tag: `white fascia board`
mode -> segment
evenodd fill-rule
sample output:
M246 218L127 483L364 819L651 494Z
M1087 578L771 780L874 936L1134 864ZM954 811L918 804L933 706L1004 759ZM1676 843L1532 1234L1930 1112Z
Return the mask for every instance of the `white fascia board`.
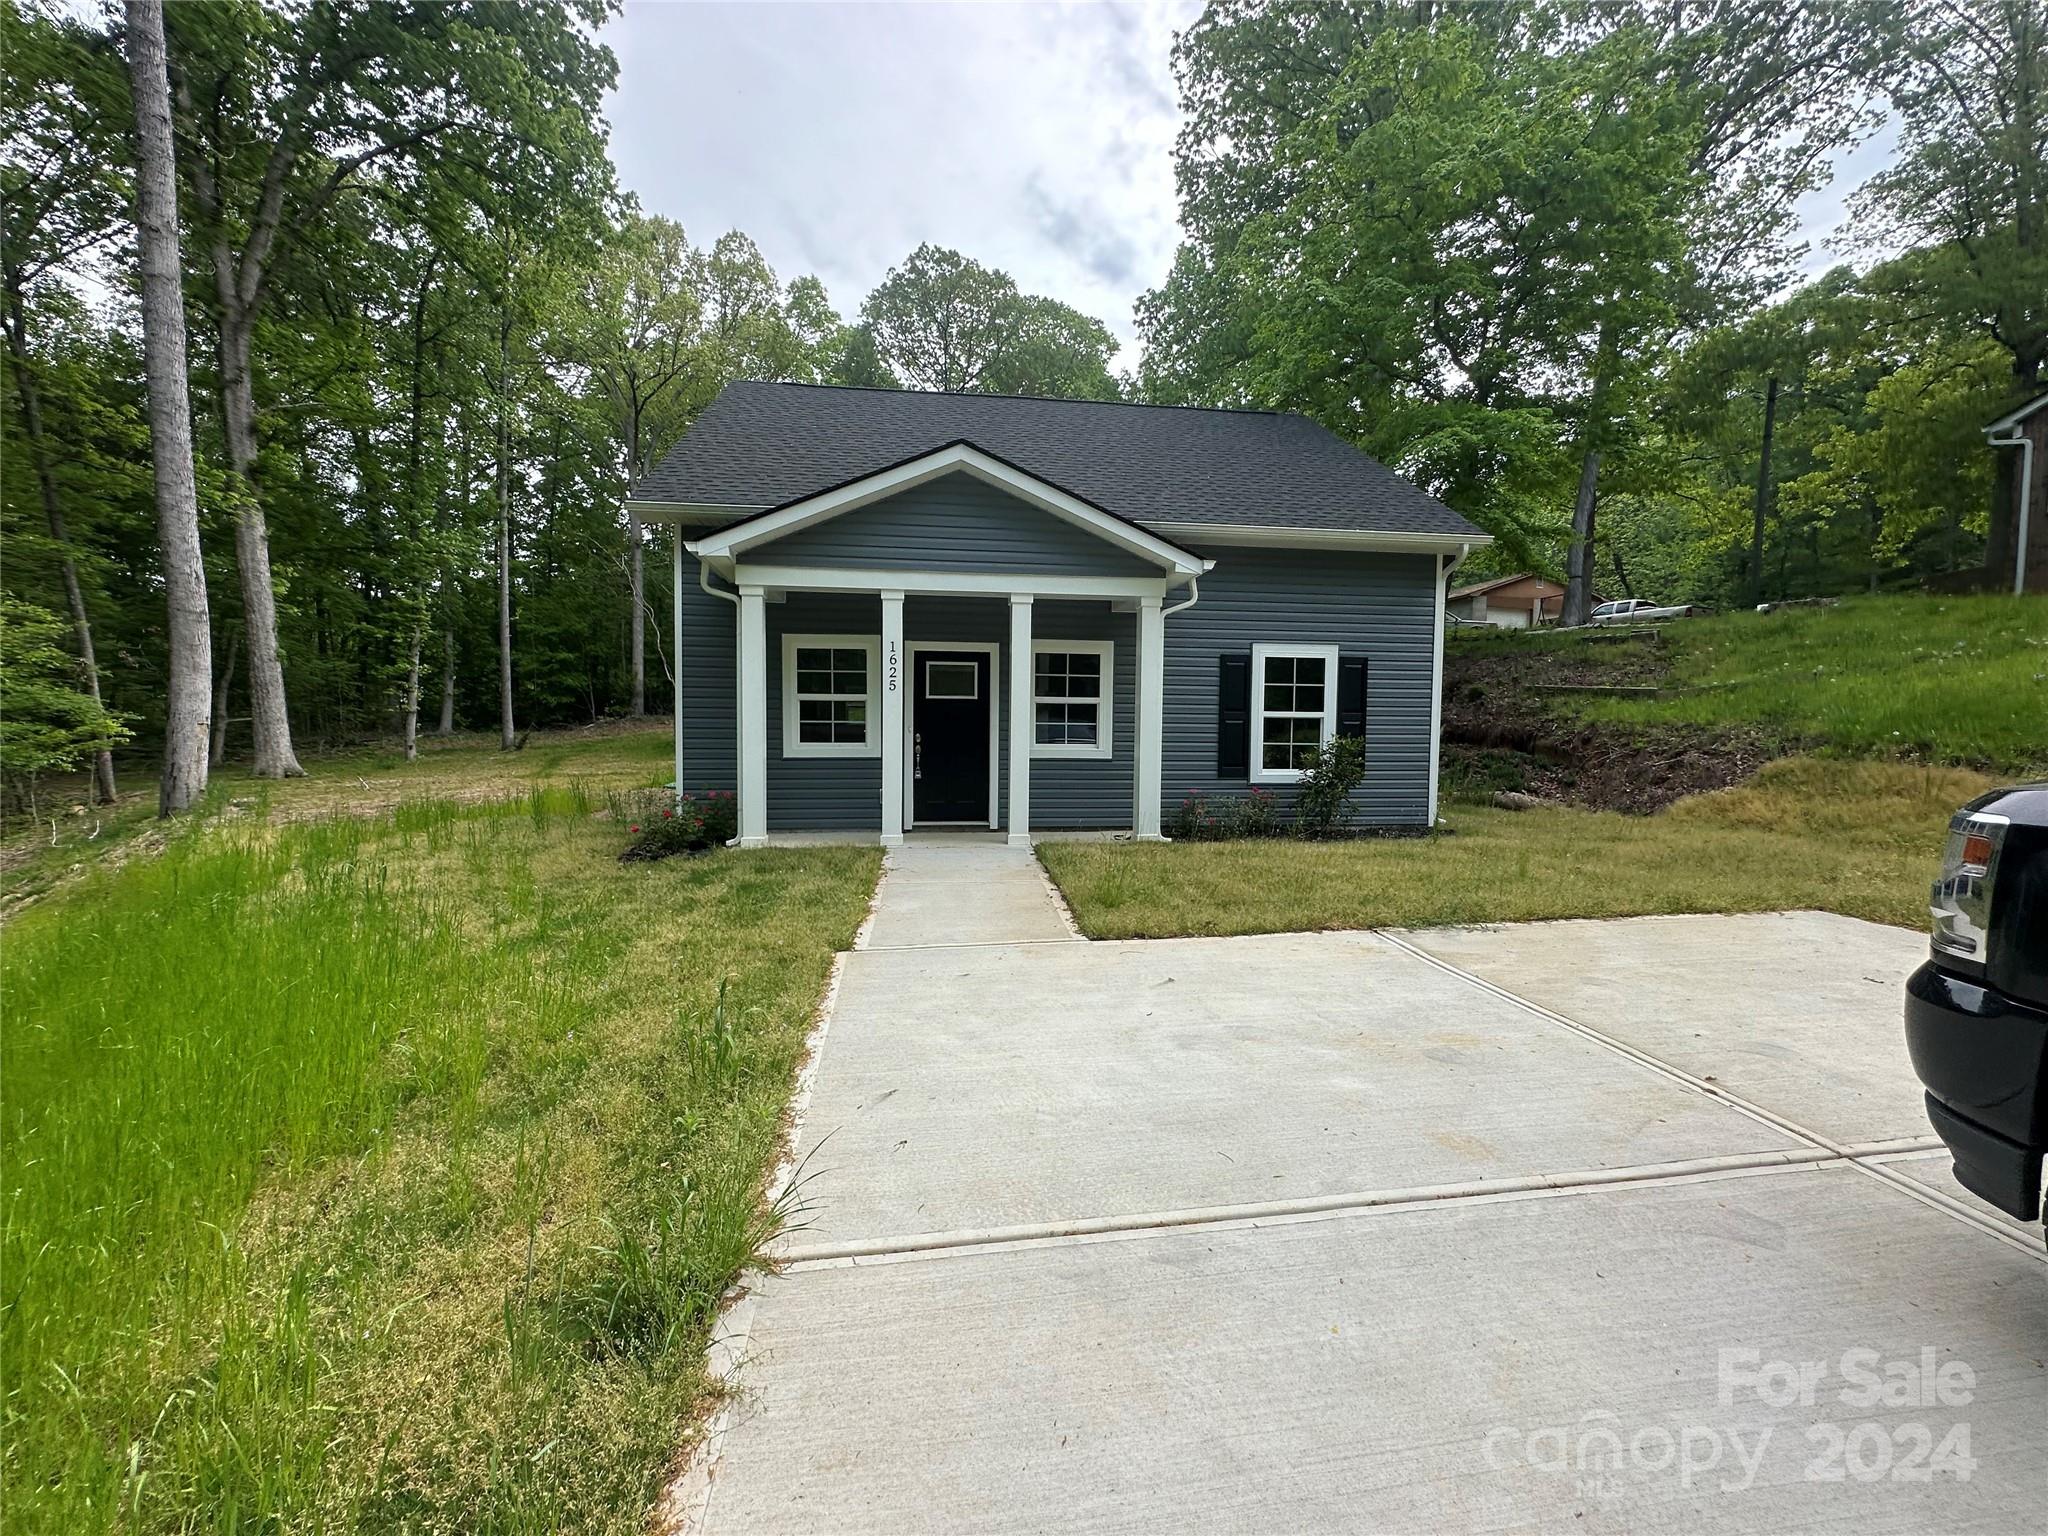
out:
M636 499L629 497L624 501L627 511L643 524L727 524L762 509L756 506Z
M1181 583L1174 576L1066 576L947 571L790 566L732 562L729 571L735 583L782 590L870 593L897 591L906 593L1002 596L1016 594L1050 598L1099 599L1163 597L1167 588ZM728 573L715 556L707 556L722 575Z
M1495 541L1486 534L1435 534L1312 529L1253 525L1176 523L1174 529L1203 544L1243 547L1289 547L1399 553L1451 553L1483 547Z
M1186 575L1200 574L1204 567L1201 558L1145 530L1099 510L1071 494L965 444L956 444L862 479L772 511L699 541L699 555L736 556L761 543L790 534L957 470L968 473L1100 537L1107 542Z
M2003 432L2018 425L2048 405L2048 394L2044 394L2029 401L1981 429L1984 434L1989 435Z

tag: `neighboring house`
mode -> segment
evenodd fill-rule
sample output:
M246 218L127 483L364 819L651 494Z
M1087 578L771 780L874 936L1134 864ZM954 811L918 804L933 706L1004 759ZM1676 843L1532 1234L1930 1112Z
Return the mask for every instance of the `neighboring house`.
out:
M2010 452L2013 460L2010 481L2013 510L2010 545L1987 550L1987 569L1995 582L2009 578L2014 593L2048 588L2048 515L2048 395L2044 393L1983 428L1989 446Z
M1561 584L1527 572L1458 588L1447 595L1447 612L1454 618L1506 628L1526 628L1557 621L1561 616L1565 587Z
M742 383L729 386L627 500L641 522L678 524L674 634L677 784L690 791L737 790L743 846L801 829L870 831L891 845L912 825L1000 827L1019 845L1044 828L1110 828L1156 838L1166 801L1271 787L1286 807L1310 749L1341 731L1364 736L1368 770L1354 812L1368 824L1427 825L1435 818L1443 595L1448 570L1488 538L1457 514L1302 416L1013 397Z

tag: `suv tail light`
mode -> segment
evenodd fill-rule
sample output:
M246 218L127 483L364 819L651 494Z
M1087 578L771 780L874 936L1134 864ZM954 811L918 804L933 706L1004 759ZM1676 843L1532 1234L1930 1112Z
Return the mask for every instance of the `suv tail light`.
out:
M1992 895L1998 855L2010 822L2005 816L1965 810L1951 820L1941 872L1931 890L1932 947L1938 953L1982 965L1988 958Z

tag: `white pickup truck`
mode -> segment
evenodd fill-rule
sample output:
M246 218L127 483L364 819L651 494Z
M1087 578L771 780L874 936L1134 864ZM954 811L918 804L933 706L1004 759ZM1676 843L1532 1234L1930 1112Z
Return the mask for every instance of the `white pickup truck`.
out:
M1594 625L1611 625L1661 621L1694 616L1703 611L1695 605L1659 606L1643 599L1628 599L1601 603L1594 608L1589 621Z

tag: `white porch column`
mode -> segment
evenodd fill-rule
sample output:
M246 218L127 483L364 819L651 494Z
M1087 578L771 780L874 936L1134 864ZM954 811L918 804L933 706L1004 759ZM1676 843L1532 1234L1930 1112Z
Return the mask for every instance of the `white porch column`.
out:
M881 761L881 845L898 846L904 841L904 696L906 659L903 642L904 592L884 591L881 595Z
M1010 595L1010 712L1008 782L1008 845L1030 848L1030 772L1033 720L1032 596L1025 594Z
M1137 656L1133 831L1139 839L1155 840L1161 836L1160 804L1162 787L1164 630L1161 598L1148 596L1140 599L1137 630Z
M764 592L759 585L740 585L737 656L740 847L763 847L767 841L766 734L768 676Z
M683 527L675 527L671 663L673 674L673 715L675 792L679 798L684 791L684 678L683 653L685 556Z

